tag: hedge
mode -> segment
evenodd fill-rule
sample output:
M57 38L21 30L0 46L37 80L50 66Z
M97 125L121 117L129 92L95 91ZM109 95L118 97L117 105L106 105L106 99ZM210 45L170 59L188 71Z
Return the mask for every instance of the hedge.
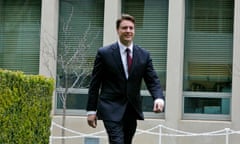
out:
M12 71L4 70L0 69L0 144L48 144L49 142L50 131L51 121L51 116L50 114L52 106L52 98L54 86L54 81L53 79L38 75L26 75L22 72L18 71Z

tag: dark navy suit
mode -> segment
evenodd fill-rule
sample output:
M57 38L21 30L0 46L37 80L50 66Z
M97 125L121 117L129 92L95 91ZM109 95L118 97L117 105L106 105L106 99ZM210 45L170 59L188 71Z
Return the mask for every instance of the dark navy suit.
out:
M133 45L133 61L131 69L128 78L126 78L121 58L119 47L117 42L110 45L100 48L97 53L92 74L92 78L89 89L89 97L87 105L87 111L97 111L98 119L105 121L110 121L119 122L125 118L132 117L142 120L144 119L142 108L142 99L140 95L140 92L142 80L144 80L151 95L154 100L158 98L164 99L162 91L159 80L153 68L152 61L148 52L144 49L136 45ZM128 116L126 116L126 108L128 113Z

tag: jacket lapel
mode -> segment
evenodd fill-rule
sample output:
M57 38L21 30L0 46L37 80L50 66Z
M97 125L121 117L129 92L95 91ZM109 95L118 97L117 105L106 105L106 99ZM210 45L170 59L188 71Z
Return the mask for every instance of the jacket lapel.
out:
M118 68L120 72L125 78L125 74L122 61L121 58L121 56L119 48L117 41L115 44L113 44L111 48L112 48L112 52L113 58L115 61Z

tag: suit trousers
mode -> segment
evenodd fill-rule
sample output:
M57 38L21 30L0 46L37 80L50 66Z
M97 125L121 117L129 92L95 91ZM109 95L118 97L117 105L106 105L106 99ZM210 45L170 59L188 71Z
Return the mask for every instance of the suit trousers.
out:
M136 131L137 123L137 116L136 112L133 107L129 104L128 104L124 115L122 120L120 121L109 121L103 120L104 125L108 135L109 140L109 144L131 144L132 142L133 137Z

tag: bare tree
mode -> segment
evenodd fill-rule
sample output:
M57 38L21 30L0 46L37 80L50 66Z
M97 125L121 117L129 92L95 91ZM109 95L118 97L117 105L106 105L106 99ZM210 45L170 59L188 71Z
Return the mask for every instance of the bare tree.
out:
M89 61L88 63L86 52L87 54L89 47L90 49L90 44L87 43L87 38L86 38L90 30L91 25L89 23L89 25L82 37L74 37L71 33L71 29L70 25L73 13L73 9L72 7L72 11L67 21L65 23L63 20L63 25L62 29L64 36L63 40L59 42L59 46L60 48L58 52L57 61L57 65L61 68L58 68L59 72L57 73L62 73L62 75L58 75L58 79L57 80L59 84L59 86L63 86L64 91L60 91L58 97L61 101L63 105L63 113L62 126L65 127L66 112L67 106L67 100L69 92L69 88L79 87L83 87L84 82L86 78L90 75L90 67L91 63ZM78 40L78 46L75 48L71 47L71 43L70 42L74 40ZM65 131L66 130L62 129L62 136L65 136ZM64 140L63 138L62 143L65 144Z
M94 34L94 37L90 36L90 33L92 33L91 27L91 23L89 23L84 32L80 33L74 32L71 26L72 19L73 17L74 9L72 6L72 10L70 14L67 19L60 18L61 22L60 28L61 36L58 41L58 49L57 53L51 48L52 46L47 39L45 40L46 44L45 43L46 47L51 47L46 49L42 52L49 56L53 57L57 62L57 72L56 85L57 89L56 92L58 99L60 99L62 106L63 113L62 116L62 126L65 127L66 115L67 103L67 99L70 93L70 90L75 88L87 88L89 84L90 76L91 71L93 63L93 57L89 56L90 52L90 49L95 41L99 34L98 33ZM50 66L47 58L44 63L47 69L51 69L51 64ZM65 136L65 131L66 130L62 129L62 136ZM62 144L64 144L66 140L62 139Z

